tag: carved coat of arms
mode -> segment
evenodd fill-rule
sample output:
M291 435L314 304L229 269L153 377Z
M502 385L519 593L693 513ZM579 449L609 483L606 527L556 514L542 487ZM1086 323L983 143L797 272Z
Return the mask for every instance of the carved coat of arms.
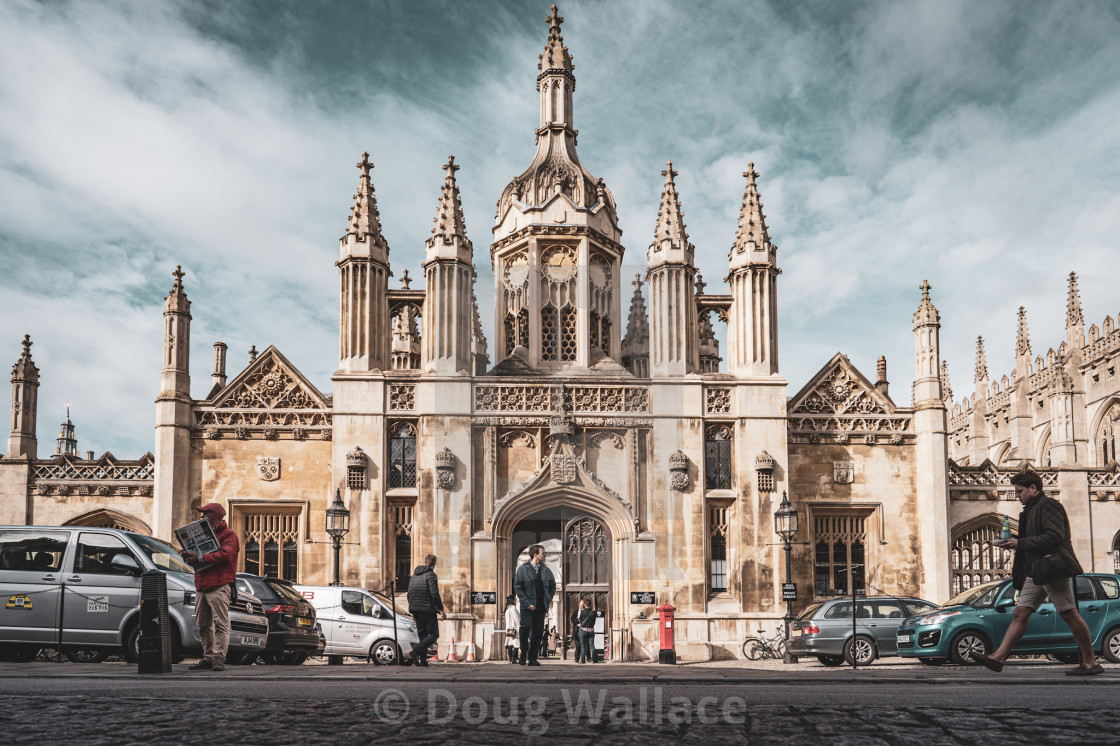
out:
M833 461L833 482L840 484L850 484L854 482L854 461Z
M257 457L257 463L258 475L261 480L266 481L274 481L279 479L280 475L280 457Z
M553 480L560 484L568 484L576 481L577 473L577 468L574 456L566 454L553 454L551 457L551 472Z

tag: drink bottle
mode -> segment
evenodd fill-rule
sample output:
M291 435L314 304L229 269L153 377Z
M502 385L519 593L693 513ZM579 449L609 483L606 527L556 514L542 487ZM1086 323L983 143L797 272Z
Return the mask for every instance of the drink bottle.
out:
M1003 520L1001 531L1001 539L1006 540L1011 538L1011 533L1010 522L1009 517L1005 516Z

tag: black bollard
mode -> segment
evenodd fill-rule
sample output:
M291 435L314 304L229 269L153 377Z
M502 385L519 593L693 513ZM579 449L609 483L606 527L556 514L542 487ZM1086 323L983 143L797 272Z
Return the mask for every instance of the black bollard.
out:
M166 575L159 570L148 570L141 575L139 653L138 674L171 673L171 646Z

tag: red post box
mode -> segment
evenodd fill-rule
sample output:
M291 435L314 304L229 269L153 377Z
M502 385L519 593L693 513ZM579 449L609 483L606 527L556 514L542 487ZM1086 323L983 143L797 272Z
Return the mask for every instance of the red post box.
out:
M660 644L659 657L659 664L675 664L674 634L673 629L675 608L668 602L657 608L659 619L658 623Z

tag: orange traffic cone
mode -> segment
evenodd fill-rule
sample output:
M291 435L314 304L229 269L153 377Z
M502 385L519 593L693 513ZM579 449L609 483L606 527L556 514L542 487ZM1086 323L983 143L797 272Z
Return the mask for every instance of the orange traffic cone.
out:
M476 662L475 651L474 652L475 647L473 642L467 642L468 650L467 657L465 662Z
M453 636L450 643L448 655L445 662L458 662L455 649L456 643L455 639Z

